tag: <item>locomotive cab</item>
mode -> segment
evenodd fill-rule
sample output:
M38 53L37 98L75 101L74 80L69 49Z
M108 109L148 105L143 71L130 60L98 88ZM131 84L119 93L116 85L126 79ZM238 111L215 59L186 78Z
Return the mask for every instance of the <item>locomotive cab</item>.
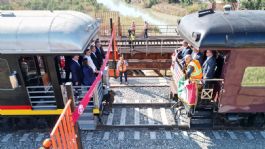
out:
M178 23L178 31L181 37L193 47L200 50L203 53L205 62L205 52L209 50L213 51L216 62L214 78L210 79L203 78L198 80L190 80L185 77L185 72L182 66L183 59L177 59L177 50L172 56L172 64L171 69L172 73L171 92L171 97L176 101L176 113L175 117L180 127L218 127L219 124L224 123L239 125L247 125L254 124L260 126L264 126L265 120L265 81L264 77L265 71L265 60L263 59L265 43L265 36L264 32L259 32L265 30L264 22L265 13L262 11L232 11L228 13L220 12L209 9L185 16Z
M0 102L0 115L59 115L64 107L66 99L63 86L63 82L60 76L60 56L66 56L81 55L91 42L96 39L99 27L99 22L88 16L82 13L71 11L56 11L52 12L48 11L15 11L5 16L5 12L1 12L0 17Z

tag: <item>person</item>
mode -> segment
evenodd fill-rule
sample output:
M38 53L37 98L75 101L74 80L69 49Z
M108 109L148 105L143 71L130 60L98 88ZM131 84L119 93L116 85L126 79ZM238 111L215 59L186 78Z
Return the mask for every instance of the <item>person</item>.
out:
M28 64L25 59L26 58L22 58L21 61L20 66L21 64L21 71L25 82L28 82L28 78L29 68Z
M126 60L124 60L123 56L121 56L119 61L118 61L117 65L116 69L117 67L117 71L119 71L120 83L121 85L122 83L122 75L124 74L125 79L125 83L128 84L127 77L127 68L128 64Z
M100 64L100 60L96 55L96 50L95 45L91 45L90 47L91 53L91 58L93 62L97 69L98 70L100 70L100 66L101 68Z
M66 75L65 78L65 82L68 82L69 81L70 73L71 72L70 69L70 65L72 60L72 56L65 56L65 67L64 67Z
M192 80L190 81L197 80L201 80L203 76L202 71L201 65L199 61L195 59L192 59L192 56L188 54L189 55L187 55L184 57L187 68L185 76L186 78Z
M92 53L90 49L86 49L84 52L84 59L87 59L89 65L92 69L94 73L98 73L98 71L96 67L93 62L92 58L91 57L91 53Z
M206 53L207 58L203 64L203 78L206 79L213 79L215 74L216 62L216 60L214 56L213 55L213 51L209 50L207 50Z
M199 61L201 66L203 65L203 54L199 51L200 50L194 47L192 49L193 51L191 55L192 57L192 59L197 60Z
M130 51L133 51L134 50L134 46L135 34L134 32L129 32L129 41L130 47Z
M135 21L133 21L131 25L130 29L132 32L133 34L134 32L134 36L136 32L136 28Z
M79 59L79 55L74 55L72 58L71 64L70 65L70 69L72 76L72 82L74 86L78 86L81 85L82 79L82 72L81 67L78 61Z
M144 38L148 38L148 24L146 20L144 23Z
M177 54L178 59L180 59L184 60L184 58L188 53L189 55L192 54L192 51L190 47L189 46L187 41L183 41L182 45L183 46L179 48L178 51L178 56Z
M89 65L89 63L88 59L84 58L83 61L83 66L82 70L83 74L83 85L87 86L91 86L96 78L95 74L93 70Z
M100 40L98 39L96 39L95 44L96 52L96 56L99 58L100 66L103 64L103 60L105 59L105 53L100 43Z

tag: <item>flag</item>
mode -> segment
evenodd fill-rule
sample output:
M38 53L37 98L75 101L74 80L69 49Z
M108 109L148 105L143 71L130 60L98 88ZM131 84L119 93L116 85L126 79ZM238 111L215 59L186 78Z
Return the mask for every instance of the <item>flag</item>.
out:
M189 80L185 80L185 79L184 75L178 82L178 97L185 103L189 105L194 105L196 104L197 94L197 88L195 83L189 83Z

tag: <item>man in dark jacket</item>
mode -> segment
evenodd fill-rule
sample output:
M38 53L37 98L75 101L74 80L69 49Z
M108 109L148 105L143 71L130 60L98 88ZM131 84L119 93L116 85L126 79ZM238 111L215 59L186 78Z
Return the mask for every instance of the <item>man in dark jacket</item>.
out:
M93 62L97 69L98 70L100 70L101 65L100 64L100 60L98 56L97 58L95 45L91 45L90 47L91 53L91 58Z
M206 53L207 58L203 64L203 78L206 79L213 79L215 74L216 64L216 60L213 54L213 51L209 50L207 50Z
M95 42L96 51L96 55L98 58L100 63L100 67L103 63L104 58L105 60L105 53L100 43L99 39L98 38Z
M82 79L82 70L80 65L78 61L79 59L79 55L75 55L75 57L74 55L70 64L70 69L72 76L72 81L73 85L77 86L81 85Z

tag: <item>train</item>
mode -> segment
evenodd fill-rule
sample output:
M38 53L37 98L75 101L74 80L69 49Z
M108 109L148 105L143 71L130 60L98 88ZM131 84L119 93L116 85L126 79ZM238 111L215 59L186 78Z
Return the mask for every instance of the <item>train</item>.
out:
M60 115L67 101L65 93L65 85L66 81L65 76L60 66L63 64L62 57L66 56L81 55L98 36L100 21L80 12L72 11L1 11L0 14L0 96L0 117L17 116L56 116Z
M170 94L172 99L176 101L175 108L175 117L177 124L180 128L218 128L226 126L235 127L256 127L258 128L265 127L265 61L264 57L265 51L265 12L257 10L224 11L215 11L211 9L207 9L185 16L178 21L178 32L183 39L189 43L189 45L203 52L205 57L205 50L212 50L216 52L219 60L216 59L216 72L218 68L218 74L212 79L207 79L197 80L194 82L190 81L185 85L195 84L196 86L192 95L196 95L194 101L191 101L188 96L180 96L179 91L180 87L179 84L185 74L181 68L181 62L176 57L176 51L172 56L172 64L171 68L172 74L172 81L170 84ZM205 81L212 82L212 87L204 87Z

